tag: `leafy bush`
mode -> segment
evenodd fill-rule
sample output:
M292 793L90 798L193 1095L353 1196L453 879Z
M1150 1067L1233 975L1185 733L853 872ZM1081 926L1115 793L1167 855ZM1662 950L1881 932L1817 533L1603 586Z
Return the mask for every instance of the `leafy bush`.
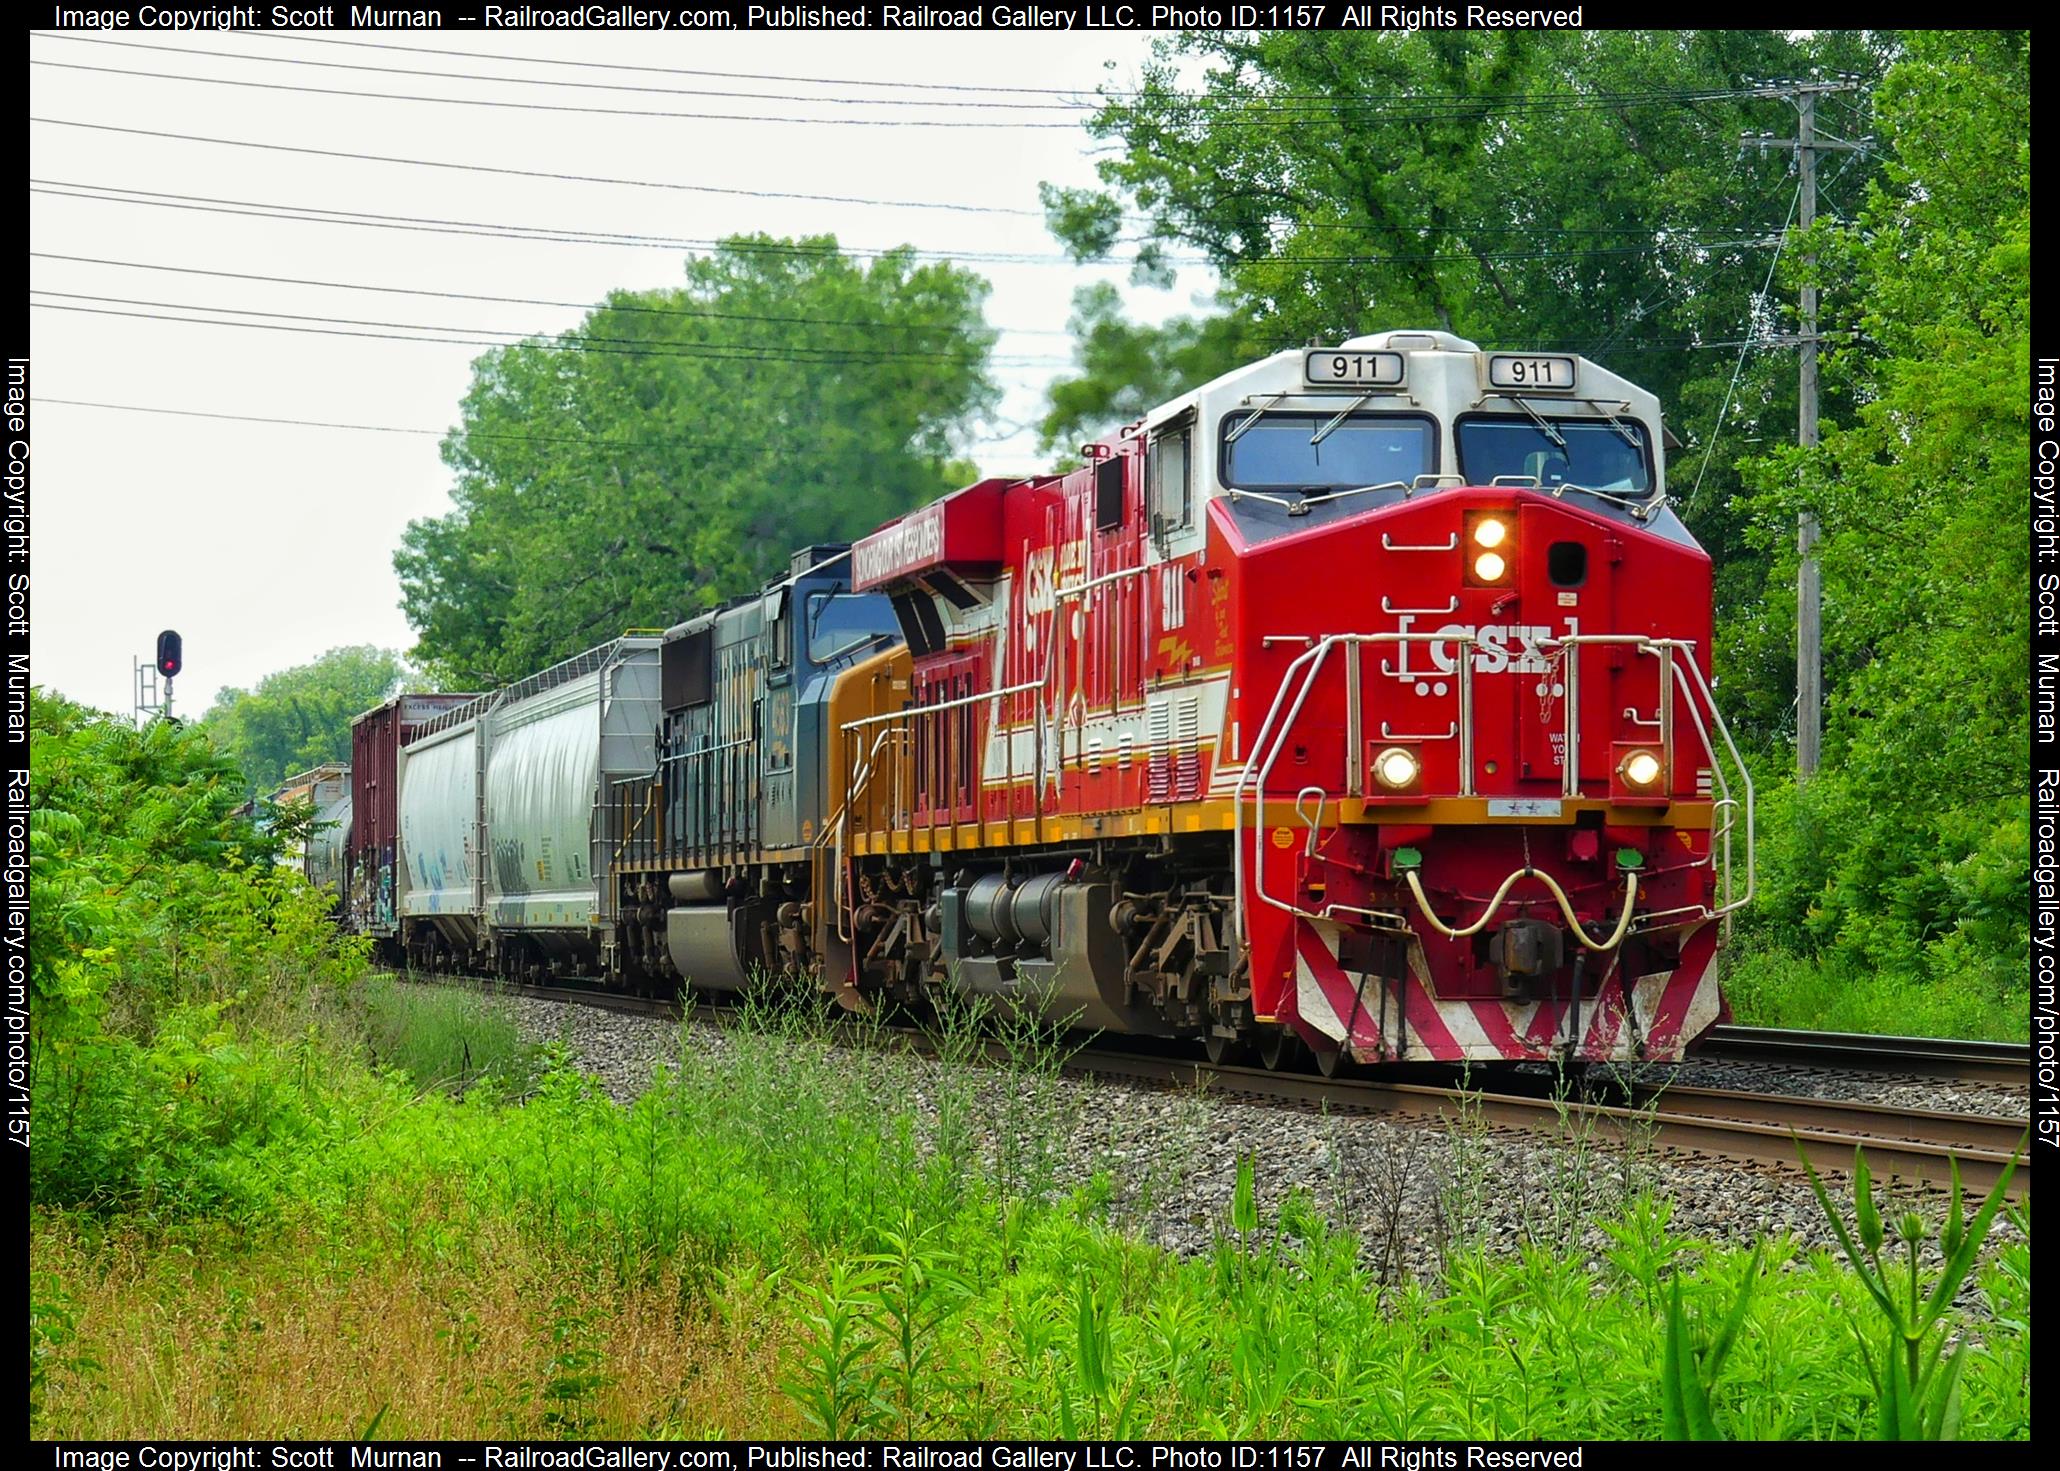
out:
M31 714L31 1068L39 1105L30 1172L32 1200L172 1211L257 1209L273 1188L250 1161L283 1143L304 1141L330 1105L311 1084L310 1037L289 1025L312 995L346 985L363 969L361 947L335 931L327 900L290 871L272 868L273 840L240 816L242 777L200 733L157 721L141 730L34 691Z

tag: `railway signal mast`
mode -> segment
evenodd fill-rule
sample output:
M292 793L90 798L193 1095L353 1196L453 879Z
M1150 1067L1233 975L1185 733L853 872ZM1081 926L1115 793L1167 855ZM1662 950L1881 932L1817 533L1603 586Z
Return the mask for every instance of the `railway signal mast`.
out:
M183 668L183 647L181 635L175 630L166 629L159 634L154 662L146 667L140 660L134 661L135 712L139 726L153 718L171 719L173 681Z
M1797 766L1799 779L1809 777L1819 768L1822 724L1821 591L1820 572L1815 552L1819 531L1816 515L1805 509L1798 515ZM1817 156L1823 152L1867 152L1867 141L1852 142L1821 133L1817 127L1817 102L1822 95L1859 90L1860 80L1847 76L1826 80L1820 76L1808 81L1785 81L1769 85L1768 95L1784 97L1798 108L1797 137L1779 140L1768 134L1747 135L1744 142L1758 147L1794 150L1799 171L1798 228L1806 233L1816 221L1818 198ZM1798 443L1808 448L1819 443L1818 289L1814 280L1815 255L1806 259L1805 282L1800 291L1799 331L1792 341L1798 347L1800 377Z

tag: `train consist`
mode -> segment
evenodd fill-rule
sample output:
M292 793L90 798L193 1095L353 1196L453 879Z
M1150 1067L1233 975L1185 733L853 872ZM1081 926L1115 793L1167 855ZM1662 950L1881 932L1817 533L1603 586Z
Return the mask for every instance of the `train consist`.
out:
M855 1010L955 993L1086 1028L1196 1039L1217 1059L1248 1047L1271 1066L1306 1047L1319 1062L1674 1059L1724 1012L1712 962L1725 917L1751 898L1751 788L1711 697L1711 564L1667 505L1662 417L1651 394L1578 356L1489 352L1442 332L1393 332L1271 357L1207 383L1092 446L1076 471L971 484L844 547L807 547L762 591L662 632L633 633L493 694L400 697L356 722L340 899L346 921L410 963L517 975L588 974L616 987L734 991L757 982L821 990Z

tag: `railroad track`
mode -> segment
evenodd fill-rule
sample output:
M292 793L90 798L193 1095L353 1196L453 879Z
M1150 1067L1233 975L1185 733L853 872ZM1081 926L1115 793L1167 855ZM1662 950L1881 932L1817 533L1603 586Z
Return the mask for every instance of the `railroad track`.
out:
M1795 1095L1634 1083L1623 1105L1547 1096L1495 1087L1460 1088L1359 1077L1337 1078L1088 1046L1072 1054L1068 1071L1169 1087L1203 1088L1219 1098L1281 1104L1342 1113L1456 1121L1467 1113L1493 1127L1530 1132L1587 1129L1619 1141L1641 1135L1671 1153L1724 1158L1795 1172L1799 1155L1822 1175L1849 1175L1857 1148L1864 1148L1870 1171L1878 1178L1943 1189L1957 1159L1964 1189L1979 1196L1991 1189L2013 1156L2020 1156L2009 1193L2020 1198L2028 1193L2030 1164L2023 1120ZM1785 1060L1849 1069L1851 1055L1869 1056L1882 1071L1909 1073L1887 1043L1914 1043L1917 1056L1943 1061L1964 1047L1971 1059L1999 1066L1996 1044L1810 1034L1783 1052L1779 1033L1728 1027L1718 1045L1764 1046ZM573 987L503 984L499 990L539 999L647 1016L679 1016L678 1003ZM1827 1035L1835 1042L1814 1052L1810 1046ZM1833 1051L1841 1060L1829 1065L1820 1059ZM1846 1040L1862 1045L1838 1052Z
M1724 1025L1713 1028L1700 1045L1698 1056L1744 1061L1783 1062L1806 1066L1878 1071L1959 1081L2029 1085L2030 1050L2028 1044L1808 1031Z
M1864 1148L1872 1175L1922 1187L1945 1188L1950 1182L1951 1160L1958 1159L1963 1188L1978 1195L1992 1188L2013 1156L2026 1150L2023 1120L1798 1096L1684 1087L1636 1086L1628 1106L1491 1089L1465 1089L1357 1078L1330 1079L1254 1068L1091 1050L1077 1054L1073 1064L1082 1071L1176 1086L1204 1086L1218 1096L1406 1118L1457 1120L1469 1112L1490 1126L1532 1132L1592 1128L1597 1136L1620 1140L1643 1134L1670 1153L1718 1157L1795 1171L1799 1155L1823 1176L1850 1175L1856 1148ZM2009 1192L2015 1198L2029 1193L2029 1156L2020 1158Z

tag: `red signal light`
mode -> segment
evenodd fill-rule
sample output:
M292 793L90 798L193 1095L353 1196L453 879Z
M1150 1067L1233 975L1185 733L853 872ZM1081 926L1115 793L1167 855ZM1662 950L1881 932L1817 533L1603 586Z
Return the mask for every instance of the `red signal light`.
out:
M176 677L183 669L183 652L181 635L173 630L165 630L159 634L157 645L156 667L159 674L168 679Z

